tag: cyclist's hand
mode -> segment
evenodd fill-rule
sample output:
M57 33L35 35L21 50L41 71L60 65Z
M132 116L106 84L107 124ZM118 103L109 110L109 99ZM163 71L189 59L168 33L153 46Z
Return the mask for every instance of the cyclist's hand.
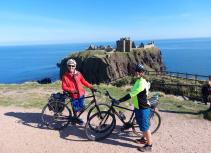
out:
M115 99L112 99L112 104L115 105L119 105L120 103L120 101Z

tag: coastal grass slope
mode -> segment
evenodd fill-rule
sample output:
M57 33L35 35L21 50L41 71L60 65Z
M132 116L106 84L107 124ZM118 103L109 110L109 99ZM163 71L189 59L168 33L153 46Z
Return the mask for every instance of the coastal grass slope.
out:
M9 106L29 108L36 108L41 109L48 101L48 99L52 93L62 92L61 87L61 81L54 82L56 83L42 85L34 82L32 82L21 84L0 84L0 106ZM203 117L207 118L211 120L211 111L208 110L208 106L204 105L205 104L197 103L192 101L188 101L181 99L176 96L170 95L165 95L164 93L160 93L160 100L158 108L162 111L173 113L192 115L192 117L197 117L203 118ZM115 86L105 84L93 85L102 93L97 95L97 102L108 102L109 104L109 99L106 98L103 93L107 90L110 92L113 97L118 99L130 91L130 86L117 87ZM128 106L133 104L129 101L120 105ZM87 94L89 95L91 91L87 90ZM156 93L158 92L152 92L151 95Z

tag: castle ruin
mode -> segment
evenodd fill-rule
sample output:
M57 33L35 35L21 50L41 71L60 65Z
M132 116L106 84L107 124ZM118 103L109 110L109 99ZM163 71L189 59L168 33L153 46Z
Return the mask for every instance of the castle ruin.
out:
M132 51L132 42L128 36L128 38L124 37L126 38L119 38L121 39L116 41L116 46L117 46L116 50L122 52L128 52Z
M147 48L151 48L155 47L154 41L151 41L151 42L145 45L144 46L145 50Z

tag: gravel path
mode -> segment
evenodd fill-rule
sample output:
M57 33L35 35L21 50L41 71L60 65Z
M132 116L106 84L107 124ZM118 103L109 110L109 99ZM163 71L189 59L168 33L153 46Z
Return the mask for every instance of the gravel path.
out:
M131 141L131 140L138 138L129 133L119 133L121 134L114 133L107 139L100 142L93 142L86 139L83 126L70 126L62 131L58 131L50 130L40 126L40 110L8 107L0 107L0 153L131 153L140 152L136 149L138 145ZM172 113L161 112L162 122L161 128L159 130L153 137L153 152L156 153L211 153L211 122L200 119L194 119L184 115Z

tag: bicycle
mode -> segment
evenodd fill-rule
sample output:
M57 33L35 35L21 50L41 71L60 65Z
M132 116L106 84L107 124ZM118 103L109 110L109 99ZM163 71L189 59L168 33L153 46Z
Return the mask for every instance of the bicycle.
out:
M112 132L116 126L116 120L115 115L118 117L123 124L121 131L123 131L132 128L133 133L137 135L138 136L142 136L142 132L139 130L139 126L136 123L135 115L134 110L120 106L114 103L115 99L110 95L108 91L107 90L105 95L109 97L111 101L111 105L105 104L103 104L110 108L106 111L100 111L90 116L86 123L85 128L85 132L88 139L93 141L97 141L102 140L109 136ZM156 133L159 128L161 124L161 118L158 112L155 110L158 104L158 96L156 95L149 99L149 101L151 105L150 110L151 110L150 115L150 129L152 134ZM116 108L120 108L132 112L131 116L127 122L124 120L126 119L122 113L117 111Z
M97 103L95 94L96 92L101 93L98 91L92 91L92 95L84 97L85 99L92 98L93 98L87 105L83 110L82 109L79 115L78 115L74 112L72 108L73 108L72 103L72 99L69 94L70 93L64 92L63 94L59 93L57 93L58 95L57 97L55 96L56 94L51 94L54 95L50 97L48 104L45 105L42 110L42 115L41 117L42 121L48 128L56 130L61 130L66 127L67 127L70 122L75 125L80 116L89 108L90 108L89 112L88 110L87 121L91 114L92 114L101 110L103 110L105 105L101 103ZM71 105L71 110L68 106L69 102ZM73 117L72 114L72 110L73 112ZM68 101L67 103L67 99L69 99Z

